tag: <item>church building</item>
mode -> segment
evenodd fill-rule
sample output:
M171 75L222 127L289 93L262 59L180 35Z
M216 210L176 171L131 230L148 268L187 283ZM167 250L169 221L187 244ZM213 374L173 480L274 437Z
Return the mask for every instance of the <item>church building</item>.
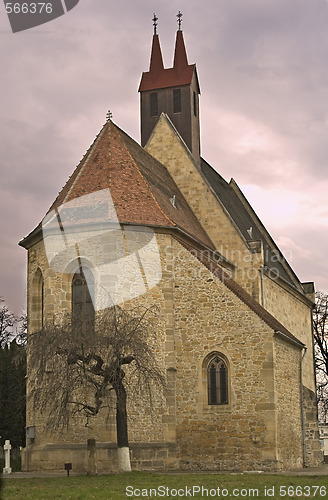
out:
M314 283L300 281L234 180L227 181L201 157L199 81L195 64L189 64L179 12L173 68L164 67L155 16L149 71L143 73L140 81L141 146L109 118L40 224L19 243L28 251L28 333L36 332L56 315L69 313L74 307L76 279L81 258L95 288L94 310L109 306L106 297L123 307L126 301L158 306L161 318L156 349L166 375L169 391L164 402L158 403L152 413L146 405L129 395L129 437L132 468L144 470L286 470L318 465L321 461L316 405L312 326L312 310L314 302ZM116 471L116 416L99 413L91 430L82 424L71 426L63 433L48 433L44 419L27 399L28 435L26 453L29 470L62 471L64 463L71 462L75 472L86 472L88 459L87 439L96 439L98 472ZM126 237L142 228L147 236L143 244L119 256L125 264L110 267L112 276L105 270L107 248L101 246L99 213L106 202ZM63 236L67 227L85 233L78 255L73 241L68 251L53 239L56 219L61 221L57 233ZM96 211L83 210L95 201ZM34 368L29 366L27 387Z

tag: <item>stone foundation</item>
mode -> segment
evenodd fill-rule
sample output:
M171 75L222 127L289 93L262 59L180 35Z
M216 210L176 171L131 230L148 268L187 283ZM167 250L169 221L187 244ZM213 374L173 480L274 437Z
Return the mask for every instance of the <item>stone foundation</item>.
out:
M96 474L117 472L117 445L114 443L96 443L95 464L90 464L89 450L87 443L83 444L50 444L42 446L29 445L27 450L28 464L28 471L65 472L64 463L72 463L72 472L85 473L96 473ZM178 447L175 443L131 443L130 450L131 466L133 470L175 470L179 468ZM26 447L22 454L22 471L26 471Z

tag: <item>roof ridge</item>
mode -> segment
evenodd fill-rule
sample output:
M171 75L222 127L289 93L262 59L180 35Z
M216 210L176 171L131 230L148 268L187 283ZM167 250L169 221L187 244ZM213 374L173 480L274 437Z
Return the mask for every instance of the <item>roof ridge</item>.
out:
M279 253L282 258L280 261L284 268L287 273L292 281L296 280L296 284L302 287L302 283L282 252L274 240L270 233L257 214L240 188L238 184L234 178L232 178L228 184L235 193L251 217L257 225L259 231L263 236Z
M229 183L221 176L219 172L203 159L201 160L201 173L207 182L219 203L222 207L246 245L249 246L249 242L252 238L247 235L246 230L251 226L253 230L253 239L262 241L264 253L264 264L270 268L276 267L280 278L284 281L295 291L304 297L304 291L298 277L261 220L234 179L231 179Z
M76 166L74 170L67 180L64 185L61 189L53 202L46 213L46 216L51 211L54 206L56 206L56 203L65 188L69 183L70 181L78 171L81 165L85 160L91 153L95 145L104 129L106 124L105 123L96 136L94 140L84 154L81 159ZM73 184L75 185L76 180L79 175L78 174L75 180L74 178ZM66 194L63 201L61 204L64 203L65 198L66 200ZM83 167L80 168L83 169Z
M197 166L196 161L191 152L188 146L176 127L167 113L163 112L161 112L161 114L156 123L144 147L145 151L149 154L150 154L147 149L147 145L155 134L156 129L160 126L160 123L164 120L166 121L172 130L175 135L179 140L185 151L188 155L189 159Z
M229 183L225 180L221 174L217 171L205 160L202 157L201 159L199 172L202 177L215 198L219 204L224 213L228 218L230 222L237 232L242 241L247 245L247 241L241 230L223 201L217 193L209 179L207 178L203 168L204 163L209 168L220 178L220 182L222 182L225 184L225 188L232 189Z
M134 166L142 179L155 203L160 211L167 220L175 227L177 224L175 223L168 217L160 206L157 200L153 194L148 182L146 180L142 174L140 170L130 152L127 146L124 141L121 137L117 127L113 124L115 128L116 132L120 137L122 143Z
M80 161L79 167L81 164L81 168L73 182L70 188L65 196L64 195L63 204L68 199L70 194L76 185L76 184L84 171L90 159L92 153L97 144L103 136L105 133L106 126L108 129L108 122L104 124L104 125L97 136L95 140L89 149L87 153L87 156L82 166Z

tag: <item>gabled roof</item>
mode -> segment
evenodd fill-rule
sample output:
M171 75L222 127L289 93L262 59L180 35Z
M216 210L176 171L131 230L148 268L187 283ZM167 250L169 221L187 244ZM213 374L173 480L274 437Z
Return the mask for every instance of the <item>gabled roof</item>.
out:
M220 174L211 167L205 160L201 159L201 172L209 184L237 227L244 239L248 241L262 241L264 254L265 265L272 270L274 269L280 277L295 288L304 293L301 283L285 259L277 246L259 219L234 181L227 183Z
M183 36L183 32L180 29L177 33L173 68L164 69L162 56L158 34L153 34L153 39L150 63L150 68L148 72L143 72L139 88L139 92L154 90L171 87L187 85L191 84L194 73L195 73L198 87L199 94L200 92L197 73L195 64L189 65L186 52Z
M109 189L118 220L122 224L139 225L178 230L174 237L230 289L236 295L275 331L299 346L304 346L299 341L264 309L215 262L208 255L216 252L215 247L189 206L167 169L117 126L110 121L105 124L93 143L46 214L60 208L64 204ZM40 235L42 228L42 221L29 235L20 242L21 247L29 248L35 237ZM93 222L79 218L78 223ZM207 249L201 252L199 248Z
M305 297L307 292L277 246L272 238L240 190L233 178L229 183L210 165L202 158L200 158L200 166L195 165L207 184L210 188L234 225L239 233L246 243L261 241L263 245L264 263L270 271L270 275L282 279ZM171 129L185 150L188 155L192 158L190 151L184 142L181 136L168 115L163 112L149 139L150 142L156 133L156 129L164 120Z
M178 228L208 248L214 249L214 245L198 221L166 168L112 122L107 122L102 129L47 213L57 209L65 203L83 196L109 189L116 212L118 220L121 224L137 224L149 226L168 228ZM23 246L28 246L30 238L41 230L41 222L33 232L20 243ZM79 223L88 222L79 219Z

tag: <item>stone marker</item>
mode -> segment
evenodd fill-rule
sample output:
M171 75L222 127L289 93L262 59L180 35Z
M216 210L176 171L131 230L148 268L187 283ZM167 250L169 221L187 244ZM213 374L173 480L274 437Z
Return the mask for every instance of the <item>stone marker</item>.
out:
M10 466L10 453L11 447L10 440L6 440L5 443L4 447L5 457L5 466L3 469L3 474L11 474L12 472L12 470Z

